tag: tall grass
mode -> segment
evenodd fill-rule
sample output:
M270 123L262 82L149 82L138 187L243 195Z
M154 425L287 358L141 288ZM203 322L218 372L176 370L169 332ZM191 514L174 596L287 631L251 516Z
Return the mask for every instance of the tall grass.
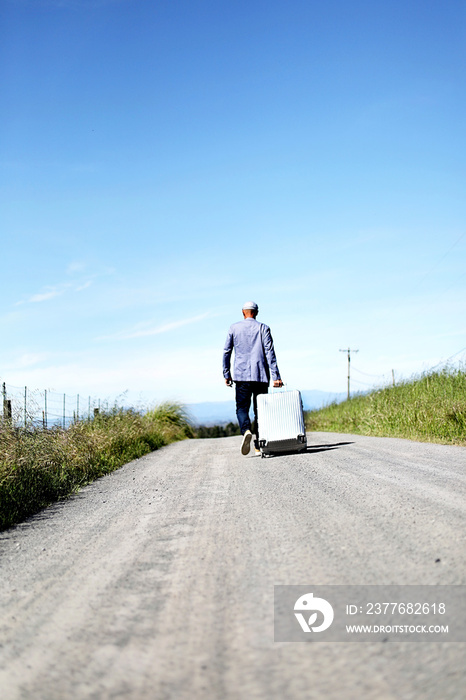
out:
M384 388L365 395L356 396L340 404L333 404L317 411L308 412L305 420L308 430L321 431L355 433L367 435L399 437L428 442L466 444L466 370L463 366L459 368L446 367L439 371L424 374L393 387Z
M67 429L56 428L49 430L36 429L19 430L4 422L0 427L0 529L4 529L32 514L52 502L69 495L84 485L132 460L171 442L194 436L183 408L176 404L163 404L144 414L131 410L116 408L109 412L98 414L92 422L76 422Z

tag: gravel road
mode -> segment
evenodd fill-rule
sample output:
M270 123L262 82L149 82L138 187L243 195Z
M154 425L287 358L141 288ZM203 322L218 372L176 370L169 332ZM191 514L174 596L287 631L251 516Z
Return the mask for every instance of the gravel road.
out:
M229 699L462 700L466 697L466 643L332 643L290 644L273 642L273 584L466 584L465 512L466 508L466 448L415 443L402 440L312 432L307 454L264 459L240 454L240 437L176 443L134 462L86 487L70 500L51 506L25 523L1 534L0 693L2 700L102 700Z

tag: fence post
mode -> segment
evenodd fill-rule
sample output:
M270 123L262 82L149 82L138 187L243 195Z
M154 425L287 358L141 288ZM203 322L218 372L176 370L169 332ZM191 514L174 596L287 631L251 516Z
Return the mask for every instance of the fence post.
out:
M44 390L44 428L47 429L47 390Z
M66 394L64 394L63 397L63 429L65 429L65 422L66 416L65 412L66 402Z
M88 420L89 422L91 418L90 414L91 414L90 404L91 406L91 398L89 395L88 400Z
M24 396L24 427L26 430L27 424L27 386L25 387Z
M3 405L3 418L7 420L8 418L8 411L6 395L6 385L4 381L2 385Z
M12 409L11 400L5 399L3 405L3 413L4 419L8 420L6 421L11 421L12 417Z
M76 417L77 421L79 421L79 394L77 394L77 400Z
M3 419L7 421L11 421L12 416L12 412L11 401L7 399L6 385L4 381L2 386L3 402Z

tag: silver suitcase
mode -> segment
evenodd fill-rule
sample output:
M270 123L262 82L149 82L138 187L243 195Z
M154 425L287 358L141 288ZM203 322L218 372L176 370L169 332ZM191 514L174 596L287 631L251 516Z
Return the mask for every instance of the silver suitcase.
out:
M259 446L261 450L262 457L277 453L306 451L307 444L301 395L298 390L291 391L280 391L257 395L257 402L259 437Z

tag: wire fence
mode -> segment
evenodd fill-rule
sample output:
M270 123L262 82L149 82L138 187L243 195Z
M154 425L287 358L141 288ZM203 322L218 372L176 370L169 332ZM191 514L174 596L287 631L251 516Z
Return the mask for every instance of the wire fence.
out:
M100 398L96 398L79 394L73 395L47 390L32 390L26 386L18 387L7 384L4 381L1 385L3 400L3 419L8 421L17 427L30 428L46 428L61 427L65 429L71 424L79 420L92 420L95 414L101 410L108 410L109 406L108 401L102 402Z
M390 386L394 386L404 380L401 374L392 369L390 373L378 374L371 374L363 371L356 367L351 362L351 385L356 384L358 392L364 393L370 390L380 389ZM466 347L464 347L446 359L441 361L434 366L430 367L426 372L433 372L441 368L453 367L464 368L466 364ZM356 377L353 376L356 371ZM365 387L360 389L358 387Z

